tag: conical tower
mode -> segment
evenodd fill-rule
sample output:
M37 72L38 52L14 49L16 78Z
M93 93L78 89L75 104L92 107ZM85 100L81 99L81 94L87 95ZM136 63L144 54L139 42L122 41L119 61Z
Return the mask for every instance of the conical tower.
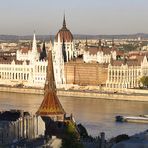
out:
M48 56L48 61L47 72L46 81L44 89L44 98L41 105L38 110L36 114L42 118L45 123L45 136L51 136L53 135L58 137L61 138L68 136L70 135L68 134L67 133L67 129L72 126L75 127L75 123L72 115L70 117L66 117L66 114L57 96L56 91L56 87L55 83L53 67L52 56L52 51L49 51ZM79 137L79 134L76 128L74 128L74 132L76 133L76 139L80 138Z
M39 60L39 54L37 48L37 44L35 32L34 30L33 40L32 45L32 52L30 56L31 63L32 62L33 62L37 60Z
M64 121L65 112L58 98L56 93L56 89L54 75L52 59L52 53L53 52L49 51L48 56L48 61L47 72L46 81L44 89L45 93L44 91L44 99L36 114L42 117L43 119L48 118L52 121Z
M64 13L63 22L63 28L66 28L66 24L65 15Z

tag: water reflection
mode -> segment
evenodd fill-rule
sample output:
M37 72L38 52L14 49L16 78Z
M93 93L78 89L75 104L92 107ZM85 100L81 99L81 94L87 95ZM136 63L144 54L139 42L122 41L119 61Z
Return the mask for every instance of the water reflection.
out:
M116 123L113 118L117 115L133 115L148 114L148 103L146 102L140 102L120 101L116 101L97 99L82 98L66 97L60 97L60 100L63 106L67 113L73 113L74 117L79 124L80 122L85 125L89 133L95 136L99 134L98 133L102 131L106 132L107 137L111 137L115 136L119 134L125 133L130 135L147 129L147 124L126 123L122 124L120 123ZM5 93L1 92L0 99L0 108L3 109L21 109L26 110L30 112L35 113L40 105L42 101L43 97L43 95L37 95L9 93Z

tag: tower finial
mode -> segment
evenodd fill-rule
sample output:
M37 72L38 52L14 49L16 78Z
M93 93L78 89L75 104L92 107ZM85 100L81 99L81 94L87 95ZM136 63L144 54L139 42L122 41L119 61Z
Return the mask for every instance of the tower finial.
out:
M101 44L101 39L99 39L98 46L100 49L102 42Z
M114 47L115 46L114 39L113 37L112 39L112 47Z
M33 39L32 49L35 53L37 49L36 38L35 32L34 30Z
M85 47L86 46L87 47L88 46L87 37L86 35Z
M66 27L66 22L65 17L65 13L64 11L63 23L63 27Z

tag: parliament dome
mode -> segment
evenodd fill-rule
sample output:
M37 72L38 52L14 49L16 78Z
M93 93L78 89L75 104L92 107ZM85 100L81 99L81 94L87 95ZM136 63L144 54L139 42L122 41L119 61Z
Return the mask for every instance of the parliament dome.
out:
M64 39L64 42L72 42L73 40L73 36L71 32L70 33L70 29L69 31L66 26L65 15L63 21L63 26L62 27L56 35L55 37L55 41L58 42L58 34L60 34L60 40L62 43Z

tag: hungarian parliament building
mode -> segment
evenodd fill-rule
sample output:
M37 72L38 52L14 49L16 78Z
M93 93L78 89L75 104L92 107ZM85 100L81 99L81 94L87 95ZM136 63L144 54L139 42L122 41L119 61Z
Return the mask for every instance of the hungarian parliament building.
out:
M54 70L56 85L59 88L65 87L66 84L77 85L89 85L104 86L109 89L114 89L118 88L122 89L127 88L136 88L141 85L139 81L142 76L148 76L148 52L141 53L141 52L132 53L125 56L124 52L116 48L113 41L111 48L103 46L100 39L97 46L90 46L86 43L83 49L83 58L81 58L81 62L77 62L77 59L79 59L79 50L75 47L73 36L69 29L68 31L66 24L65 17L64 15L63 23L62 27L56 35L53 44L50 40L49 49L47 50L46 46L44 41L41 51L37 47L37 43L35 34L34 32L32 46L31 48L20 48L15 52L3 52L1 56L0 63L0 85L18 86L43 88L45 83L46 74L48 50L50 50L52 50ZM6 59L3 57L8 57Z
M45 46L45 42L44 41L42 49L40 52L37 47L37 43L35 34L34 32L32 46L29 50L29 48L25 48L19 49L14 53L5 52L0 56L8 57L8 59L1 58L0 63L0 84L3 85L18 86L20 85L28 87L38 87L43 88L45 83L46 76L47 60L48 52ZM73 36L66 26L65 16L64 15L63 24L63 25L55 37L53 47L51 40L50 43L49 50L52 50L53 57L53 61L55 77L57 87L61 87L65 83L64 72L64 62L67 62L71 60L75 57L76 57L76 52L74 47ZM16 55L15 58L14 57L13 59L14 55Z

